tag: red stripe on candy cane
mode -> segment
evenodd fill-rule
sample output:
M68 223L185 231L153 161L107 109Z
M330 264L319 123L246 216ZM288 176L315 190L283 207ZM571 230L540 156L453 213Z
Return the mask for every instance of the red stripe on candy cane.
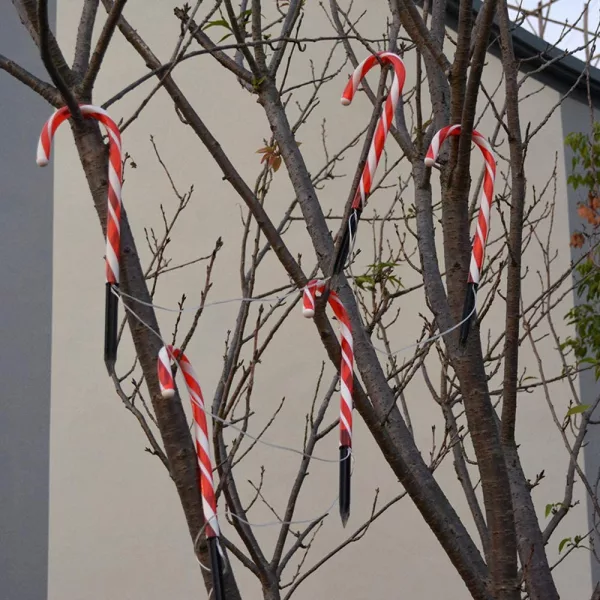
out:
M485 252L485 247L489 231L491 208L493 200L496 169L496 160L492 149L488 141L478 132L474 130L472 134L472 140L479 148L483 155L485 163L485 170L479 209L476 233L474 237L470 265L468 282L478 285L480 281ZM434 166L442 145L448 137L461 135L461 125L457 124L445 127L436 133L431 142L424 161L426 166L430 167Z
M340 404L340 446L352 447L353 376L353 340L351 326L347 312L335 291L331 290L329 294L328 301L339 323L341 335L341 353L342 357L340 369L340 387L341 391ZM320 280L311 280L303 290L303 313L305 317L310 318L314 317L316 297L322 294L326 286L325 282Z
M181 368L190 397L194 424L194 435L200 473L200 488L206 525L206 534L207 538L219 537L220 531L217 516L217 506L212 473L213 469L210 453L209 434L203 398L198 378L191 364L185 354L171 345L161 347L158 355L157 370L161 393L164 398L172 398L175 392L175 385L172 370L172 363L176 362Z
M352 101L360 83L365 76L374 66L382 64L391 64L394 70L394 77L374 135L360 182L352 207L363 209L366 205L371 189L375 173L383 151L385 141L394 117L397 105L404 85L406 74L403 62L398 55L389 52L383 52L367 57L355 70L345 88L340 102L345 106L349 105Z
M109 138L108 197L106 243L106 279L108 283L118 285L120 277L119 268L120 244L121 197L122 179L122 155L120 131L117 125L102 108L91 105L80 105L81 112L85 117L95 119L104 125ZM37 155L37 165L46 166L49 162L53 138L59 126L71 116L67 107L63 107L53 114L43 127L38 144Z

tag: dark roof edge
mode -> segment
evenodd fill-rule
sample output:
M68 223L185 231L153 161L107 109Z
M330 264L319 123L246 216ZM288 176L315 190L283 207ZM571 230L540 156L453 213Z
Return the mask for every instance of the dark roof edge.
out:
M535 75L536 79L561 91L566 91L574 85L586 67L586 63L571 55L566 55L560 50L521 27L514 27L513 32L513 45L516 58L523 61L522 68L528 72L545 67L539 73ZM600 69L589 65L589 81L592 101L596 106L600 105ZM459 0L447 0L447 11L450 23L455 28L458 18ZM587 79L584 75L575 87L587 97ZM478 12L482 5L481 0L473 0L473 12ZM499 55L500 51L498 42L492 44L491 51L494 55ZM493 33L498 35L498 28L494 24ZM546 63L556 58L550 65Z

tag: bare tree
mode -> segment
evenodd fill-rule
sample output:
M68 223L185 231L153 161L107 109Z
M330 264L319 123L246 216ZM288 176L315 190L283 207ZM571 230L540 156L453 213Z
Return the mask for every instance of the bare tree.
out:
M533 73L523 74L513 48L507 0L486 0L476 16L469 1L461 0L456 33L446 28L446 1L390 0L387 27L376 40L361 33L361 8L331 0L318 8L331 27L331 36L312 37L303 28L303 16L308 7L300 0L266 2L219 0L209 7L199 3L174 10L181 32L170 60L162 62L123 14L127 0L101 0L107 16L94 44L99 0L84 0L72 66L49 28L46 0L13 0L13 5L38 48L52 83L40 80L3 55L0 66L55 107L69 106L72 132L101 225L106 231L107 149L96 123L84 119L77 106L96 101L93 88L117 28L150 72L103 104L106 109L150 78L157 85L121 129L126 131L159 89L168 94L183 125L193 131L244 204L239 269L241 302L225 344L222 372L210 405L218 497L231 531L221 541L231 559L223 581L227 600L242 598L233 567L240 563L258 577L266 600L288 598L313 573L344 548L364 536L371 523L398 501L413 501L472 596L476 600L558 599L553 569L586 541L591 532L563 544L557 565L550 562L547 544L563 519L575 507L574 486L578 480L598 515L597 482L589 481L577 464L599 400L584 406L575 388L579 372L588 367L570 355L555 324L564 317L562 301L573 293L572 266L556 268L558 246L553 236L558 170L550 167L543 189L528 188L525 158L531 145L559 105L523 131L520 103L540 91L527 91ZM278 423L279 407L259 432L251 431L255 379L268 368L267 349L297 305L302 290L316 274L329 279L336 246L342 239L375 124L389 86L384 68L377 91L362 84L374 111L340 148L329 147L326 122L321 123L322 167L311 171L297 133L311 122L323 88L374 51L396 52L415 67L416 81L404 89L373 193L378 204L363 215L362 243L353 248L346 273L329 281L349 313L354 339L354 404L400 485L397 496L381 503L376 495L370 515L343 542L316 560L310 553L326 513L304 523L295 521L296 507L318 444L337 427L326 413L339 381L337 374L327 383L324 365L316 380L298 467L283 513L271 505L261 476L249 501L241 491L235 467ZM152 139L157 159L178 200L174 212L160 205L163 228L145 230L151 260L143 262L125 213L121 225L121 297L136 355L136 361L111 373L118 396L146 433L150 452L160 459L176 486L208 592L212 587L194 445L181 398L163 399L156 373L156 358L164 340L152 301L162 276L202 261L207 265L202 299L184 333L183 311L188 310L188 298L182 294L171 340L185 351L210 303L222 242L219 238L210 254L179 264L168 256L175 223L186 213L194 187L184 192ZM272 130L261 149L254 184L246 182L193 103L173 79L179 64L208 53L239 83L240 93L257 99ZM545 527L535 512L532 494L544 476L526 477L515 434L518 396L541 389L570 461L562 500L549 506ZM494 228L488 244L477 317L463 346L456 326L461 322L471 251L470 233L479 185L470 186L472 132L483 117L496 123L490 142L499 156ZM408 399L416 385L426 387L444 425L427 449L417 443ZM392 345L393 333L416 297L422 301L420 341L401 356ZM441 202L435 201L438 174L422 162L435 132L454 122L462 125L460 136L443 151L439 169ZM433 473L450 456L473 523L462 520ZM341 354L335 327L320 301L313 321L328 357L337 371ZM278 535L271 552L256 536L251 512L258 503L272 512ZM326 214L319 200L321 193L353 175L348 205ZM500 45L504 79L491 91L482 82L491 43ZM287 177L294 193L281 219L268 202L276 177ZM273 254L289 281L287 285L259 291L258 281ZM295 256L287 236L300 222L307 230L316 259ZM535 295L522 293L527 252L537 252L542 262ZM305 62L306 45L318 45L320 61L310 62L311 76L301 81L292 80L291 65ZM549 336L562 363L560 372L546 373L539 340ZM552 396L552 385L568 385L574 400L565 417ZM532 378L519 355L528 347L540 372ZM357 156L363 142L357 172L348 174L343 158ZM490 312L503 316L505 326L498 332L485 319ZM219 28L227 34L219 43L211 34Z

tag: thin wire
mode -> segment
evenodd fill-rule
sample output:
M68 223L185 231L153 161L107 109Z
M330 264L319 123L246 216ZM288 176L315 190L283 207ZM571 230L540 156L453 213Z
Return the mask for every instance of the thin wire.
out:
M470 319L476 311L476 302L477 294L474 287L473 290L473 294L475 301L475 305L469 314L459 322L450 328L444 331L416 343L404 347L392 352L388 352L387 350L379 348L373 344L372 345L376 352L390 357L410 349L419 347L423 345L428 344L450 333L458 328Z
M320 516L309 519L286 521L281 520L263 523L252 523L243 519L234 513L228 513L239 521L253 527L267 527L281 525L295 525L311 523L323 519L328 516L339 499L339 494L324 512ZM336 462L342 462L350 457L351 461L351 477L353 473L355 465L355 458L351 447L349 448L349 452L344 459L343 459Z
M205 521L204 523L198 532L194 540L194 550L196 550L199 540L207 525L209 521ZM200 567L204 570L208 572L212 572L212 569L202 563L198 556L196 552L194 552L197 561ZM210 593L209 596L210 599ZM212 588L211 591L212 593Z
M315 518L307 519L286 521L280 520L261 523L252 523L240 517L234 513L228 513L237 520L251 527L256 528L269 527L283 525L296 525L312 523L326 518L330 513L338 501L339 497L337 495L333 501L325 511Z
M233 303L241 303L245 302L249 303L256 302L260 303L273 301L280 302L299 292L301 294L305 288L294 288L287 293L281 296L253 297L243 297L220 300L192 307L182 308L175 308L167 307L144 301L136 297L119 290L119 292L113 292L117 297L122 296L127 298L139 304L155 309L178 314L188 312L195 312L201 309L207 308L215 306ZM333 277L329 276L318 280L324 283L330 280Z
M325 519L329 515L339 498L337 495L334 500L329 506L325 512L316 517L309 519L285 521L280 520L262 523L252 523L242 518L230 511L228 514L244 524L254 528L270 527L274 526L308 524ZM205 521L194 540L194 549L196 548L200 538L209 521ZM221 543L218 538L219 551L224 561L224 570L227 570L229 562L225 554L221 548ZM202 570L211 573L211 568L205 565L199 558L195 551L195 557Z
M196 403L199 408L204 411L206 415L223 424L234 429L244 436L248 437L256 442L272 448L287 451L317 461L325 463L339 463L347 459L349 455L342 459L329 459L313 455L294 448L266 441L243 430L232 422L215 415L204 407L200 406L197 401L191 400ZM163 339L161 335L157 332L141 318L138 314L125 304L124 307L135 318L150 331L159 338L163 345L170 345ZM116 291L112 293L118 294ZM180 363L175 359L178 364Z
M139 304L159 310L175 313L194 312L200 309L208 308L214 306L232 303L250 302L264 302L275 301L280 302L301 291L295 288L283 296L263 297L244 297L221 300L194 307L182 308L175 309L143 301L133 296L120 291L111 290L117 297L123 296ZM371 342L374 349L377 353L389 357L405 352L405 351L425 345L445 336L454 331L471 318L476 311L476 302L475 305L470 313L464 318L453 326L446 330L420 341L401 348L392 352L386 350L378 347ZM124 307L152 332L159 337L163 344L168 345L157 332L156 332L148 325L130 308L123 303ZM347 265L351 275L350 279L354 279L350 265ZM476 301L477 293L473 287L473 294ZM226 420L222 422L236 428ZM325 281L331 279L331 277L327 277L321 281ZM219 417L212 415L215 419L219 420Z
M371 342L373 349L378 353L390 357L397 355L411 349L419 347L432 342L440 338L445 336L458 328L470 319L476 311L476 307L477 293L474 286L472 290L474 298L474 306L470 313L458 323L446 330L420 341L401 348L392 352L389 352L385 349L380 348ZM350 232L350 248L348 261L346 267L350 274L351 278L354 282L355 278L352 272L352 262L350 258L354 250L355 239Z
M309 454L295 448L277 444L263 440L244 431L231 422L223 419L207 411L204 411L214 419L222 423L223 424L233 428L241 434L257 442L269 447L290 452L317 461L325 463L339 463L345 461L350 455L342 459L329 459Z
M279 526L285 525L287 526L294 525L307 524L324 519L329 515L338 501L339 496L336 496L332 503L328 507L325 511L321 512L318 516L312 518L306 519L285 521L281 520L259 523L253 523L244 519L231 511L225 511L228 515L245 524L251 527L256 528ZM200 529L194 540L194 548L196 548L200 538L208 523L207 520ZM210 571L210 569L201 563L198 558L198 561L203 569ZM221 556L225 559L224 551L220 551ZM220 522L222 522L217 512L216 518ZM220 539L219 541L219 546L221 546Z
M226 514L235 518L240 522L254 528L270 527L274 526L307 524L322 520L328 516L338 501L339 496L336 497L326 510L316 517L308 519L286 521L282 520L260 523L252 523L240 517L236 514L230 511ZM201 536L209 522L206 520L200 529L194 539L194 549L196 549ZM221 540L217 537L220 554L224 560L224 569L228 564L228 560L222 548ZM202 563L196 553L196 559L202 569L211 573L211 569ZM219 520L219 516L217 512L217 520ZM354 467L354 458L353 465Z
M220 300L193 307L181 308L171 308L147 302L121 291L114 294L123 296L141 305L168 312L175 313L195 312L201 309L233 303L254 302L264 302L275 301L280 302L297 293L299 289L295 288L289 292L282 296L264 297L244 297Z
M223 560L223 571L226 572L229 567L229 562L221 544L220 536L216 536L217 546L219 554ZM209 521L205 519L204 523L198 532L194 540L193 546L195 551L197 547L199 542L200 537L205 530L209 523ZM195 552L196 559L202 569L203 569L211 573L211 569L203 564L199 559ZM217 514L214 515L218 522Z

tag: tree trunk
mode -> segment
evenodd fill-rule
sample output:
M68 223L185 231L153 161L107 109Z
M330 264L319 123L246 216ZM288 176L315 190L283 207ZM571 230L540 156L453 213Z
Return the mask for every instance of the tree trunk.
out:
M127 318L138 357L151 398L163 444L170 467L170 475L176 486L192 540L196 539L204 524L199 483L197 456L179 395L166 400L161 395L157 377L156 362L162 341L127 311ZM99 216L104 234L106 230L107 179L107 150L102 141L97 125L86 120L82 126L73 129L75 141L97 212ZM123 209L121 221L121 287L124 292L146 303L151 302L139 257L125 211ZM160 333L154 310L150 307L123 299L149 327ZM230 569L223 577L227 600L242 600L233 575ZM210 565L206 538L202 535L196 545L196 554L203 565ZM210 572L201 569L207 590L212 588Z

